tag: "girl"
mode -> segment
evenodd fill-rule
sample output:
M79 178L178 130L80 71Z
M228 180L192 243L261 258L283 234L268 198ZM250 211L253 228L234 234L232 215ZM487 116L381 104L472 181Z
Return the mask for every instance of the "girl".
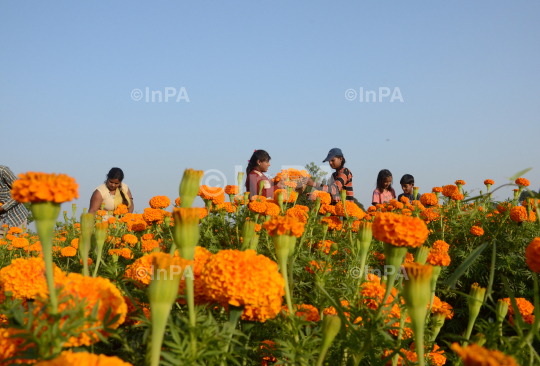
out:
M376 182L377 188L373 191L372 204L373 206L384 203L396 198L395 192L392 186L392 175L390 171L386 169L384 169L379 172L377 179L377 184Z
M260 195L268 198L272 198L275 190L280 188L276 185L274 185L272 181L267 178L264 174L270 166L270 155L264 150L255 150L248 164L246 171L246 180L245 185L246 191L250 193L250 198L259 194L259 185L262 180L264 186Z
M123 183L124 175L123 171L119 168L112 168L106 176L106 181L95 189L91 197L89 213L94 213L98 211L102 203L104 204L104 210L113 211L121 204L128 206L128 212L132 213L134 209L133 200L131 193L127 185Z

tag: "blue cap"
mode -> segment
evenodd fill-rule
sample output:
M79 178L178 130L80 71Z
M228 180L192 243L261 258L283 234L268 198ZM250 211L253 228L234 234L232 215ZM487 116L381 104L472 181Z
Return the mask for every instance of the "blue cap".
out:
M329 151L328 155L324 161L323 159L323 162L327 162L331 160L336 156L343 156L341 149L337 148L333 148Z

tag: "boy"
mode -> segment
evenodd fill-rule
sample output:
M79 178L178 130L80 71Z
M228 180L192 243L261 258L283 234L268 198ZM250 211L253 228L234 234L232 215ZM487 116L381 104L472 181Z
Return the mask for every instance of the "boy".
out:
M417 196L415 199L413 192L414 182L414 178L411 174L406 174L401 178L400 182L403 192L403 193L398 196L398 202L401 202L401 197L406 197L411 201L415 200L420 200L421 194L417 192Z

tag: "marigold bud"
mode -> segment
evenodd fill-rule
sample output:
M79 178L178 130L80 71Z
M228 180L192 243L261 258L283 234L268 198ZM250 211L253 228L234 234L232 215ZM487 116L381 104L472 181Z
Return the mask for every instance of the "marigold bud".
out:
M198 171L191 169L185 169L183 177L180 186L179 190L181 199L181 207L186 208L192 206L193 202L198 194L199 190L200 180L203 174L203 171Z

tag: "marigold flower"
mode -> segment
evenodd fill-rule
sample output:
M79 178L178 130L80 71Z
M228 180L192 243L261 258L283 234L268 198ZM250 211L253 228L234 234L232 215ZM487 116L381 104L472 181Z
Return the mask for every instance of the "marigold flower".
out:
M427 222L435 221L440 219L440 214L439 210L435 207L431 207L423 210L420 213L420 218L421 218Z
M420 200L423 205L430 205L428 206L436 205L438 202L437 196L433 193L425 193L421 196Z
M285 294L285 282L278 270L277 263L262 255L258 255L254 250L249 249L245 251L231 250L222 250L208 259L202 269L200 277L203 282L204 290L207 297L223 305L245 306L243 319L260 321L264 322L266 319L273 318L279 313L282 303L282 299Z
M126 205L124 204L119 204L115 210L114 211L114 215L116 215L120 216L124 214L128 213L128 209Z
M236 185L227 185L225 188L225 194L230 195L237 195L239 192L239 187Z
M329 230L342 230L343 223L339 217L337 216L328 216L330 217L325 217L320 220L324 223L327 223L328 225Z
M71 246L69 246L61 249L61 255L65 257L72 257L76 255L78 250Z
M153 252L149 254L145 255L138 259L132 264L127 266L124 274L124 278L134 280L137 285L141 287L149 284L151 280L152 272L152 268L154 257L165 255L170 256L168 253Z
M277 204L269 202L266 202L266 210L264 214L267 215L271 216L275 216L279 215L280 211L280 207Z
M521 187L528 187L530 184L529 180L520 177L516 179L515 184L519 185Z
M406 216L390 213L382 213L375 218L372 225L373 235L376 239L395 246L418 247L424 243L429 233L425 223L421 219L414 217Z
M208 259L214 255L205 248L196 245L192 269L193 273L194 281L194 296L195 304L199 305L201 304L210 303L211 299L207 297L204 286L201 276L202 270ZM185 295L185 281L181 281L179 288L179 295ZM186 303L184 299L179 299L178 302L182 304ZM175 257L179 257L179 253L177 249L174 254Z
M320 321L320 317L318 309L312 305L308 304L294 304L295 315L303 320L307 321L316 322ZM289 311L287 306L283 306L282 309L289 316Z
M295 191L292 191L289 197L286 189L277 189L274 193L273 199L277 202L279 202L278 198L278 194L281 193L283 194L283 202L287 202L292 203L296 201L297 195Z
M502 214L503 213L508 209L513 207L512 206L510 202L503 202L497 206L497 211Z
M22 234L23 232L23 230L21 228L17 227L10 227L8 231L9 234Z
M490 179L486 179L484 182L485 185L493 185L494 183L494 181Z
M51 360L38 362L34 366L79 366L83 365L94 366L132 366L132 364L126 362L115 356L98 355L86 352L72 352L71 350L62 352L61 355Z
M9 365L31 363L33 361L24 359L18 360L12 358L17 356L28 348L30 345L22 346L27 341L22 337L18 337L17 334L24 332L14 328L6 328L0 327L0 365L4 366ZM8 359L12 360L6 361Z
M266 203L257 201L252 201L248 204L248 208L252 211L256 213L263 214L266 212Z
M527 210L525 207L521 206L515 206L511 208L510 213L510 217L512 221L519 223L519 222L528 221L533 221L535 220L530 220L527 214ZM531 219L533 216L534 212L531 211Z
M527 247L525 252L526 262L530 269L536 273L540 273L540 237L538 237L533 239Z
M312 201L316 201L316 200L319 196L320 198L321 205L326 204L330 204L331 202L331 197L329 193L328 192L320 191L313 191L310 196L310 198Z
M524 298L515 298L518 309L518 310L523 317L527 316L532 315L534 311L534 307L531 302L530 302ZM507 302L509 306L508 309L508 313L511 315L515 315L515 311L512 305L510 298L504 298L503 301Z
M455 193L451 196L451 200L452 199L456 201L462 201L464 199L464 195L459 193Z
M444 185L442 189L442 194L446 197L451 197L455 194L459 194L459 191L457 186L455 185ZM434 192L436 192L435 190Z
M47 296L48 290L45 274L45 264L42 258L32 258L26 259L20 258L12 260L10 265L5 267L0 270L0 298L7 291L11 292L13 297L21 300L34 299L39 295ZM65 274L54 264L54 274L55 280L61 279Z
M133 247L137 244L138 240L138 239L135 235L129 234L125 234L122 236L122 240L126 243Z
M431 308L431 312L434 314L439 314L444 315L446 320L452 319L452 318L454 314L453 307L449 304L446 302L442 301L436 296L434 296L434 300ZM429 307L429 303L427 306Z
M60 203L73 200L74 198L78 198L78 185L73 178L63 174L58 175L54 173L50 174L31 172L24 174L19 174L19 179L14 182L11 190L11 194L14 199L19 202L30 202L34 203L45 202L51 202Z
M263 224L263 226L268 232L270 236L281 235L293 235L297 237L300 237L304 231L304 224L294 217L286 216L277 216L272 218Z
M145 208L142 217L147 223L157 222L162 220L163 218L163 211L159 209L149 208Z
M428 253L427 262L428 263L435 266L447 266L450 264L451 260L450 256L448 255L447 251L444 251L435 249L431 249L429 255Z
M220 187L209 187L205 185L201 185L199 189L199 196L205 200L213 201L211 202L214 204L220 204L225 202L225 194L224 190Z
M443 192L443 188L441 187L433 187L432 190L433 193L442 192Z
M477 226L473 226L470 231L474 236L482 236L484 234L484 230L481 227Z
M465 181L461 180L456 180L455 183L457 185L464 185L466 184Z
M261 366L269 366L268 362L269 362L273 363L277 361L277 358L273 356L272 352L276 350L275 344L276 343L270 340L266 340L262 342L261 341L260 352L260 353L262 357L262 361Z
M143 253L150 252L154 250L154 248L159 248L159 243L155 240L145 240L147 241L143 241L142 244L141 249Z
M181 197L179 197L175 199L175 206L180 207L181 199Z
M328 204L321 204L321 206L319 212L320 214L325 215L326 213L330 213L332 216L336 216L336 210L335 206Z
M11 244L16 248L26 248L30 245L28 240L25 238L21 238L13 237L11 240Z
M539 205L540 205L540 199L528 198L522 202L522 206L525 207L530 206L532 210L536 212L536 206Z
M150 199L149 204L151 208L158 209L163 209L167 208L170 204L170 200L168 197L164 196L155 196Z
M308 213L306 213L310 210L305 206L299 205L297 205L287 210L286 215L287 216L293 217L297 219L301 222L305 224L307 223L308 215ZM306 208L307 210L303 209Z
M365 214L354 202L350 201L345 201L345 207L348 216L356 217L358 219L362 219L365 215ZM336 216L340 216L344 217L346 216L342 200L335 205Z
M448 244L442 240L438 240L433 243L433 249L439 250L447 252L449 249L449 244Z
M467 346L468 347L463 348L457 343L453 343L451 347L461 358L465 366L519 366L513 357L506 355L500 351L496 350L488 350L485 348L481 347L474 343Z
M110 280L100 277L95 278L75 273L71 273L66 276L59 278L57 285L60 289L59 294L59 303L58 308L60 313L66 309L75 307L75 304L84 301L85 303L85 317L90 317L95 306L97 306L97 321L93 322L88 321L82 326L78 337L72 337L63 345L66 347L77 347L85 345L87 346L100 340L95 330L89 329L106 324L110 328L115 329L124 322L127 311L127 307L123 298L120 292ZM40 309L42 299L41 297L36 300L37 304L36 310ZM108 335L105 331L100 330L101 335L107 337ZM110 322L117 316L117 320L113 323Z

